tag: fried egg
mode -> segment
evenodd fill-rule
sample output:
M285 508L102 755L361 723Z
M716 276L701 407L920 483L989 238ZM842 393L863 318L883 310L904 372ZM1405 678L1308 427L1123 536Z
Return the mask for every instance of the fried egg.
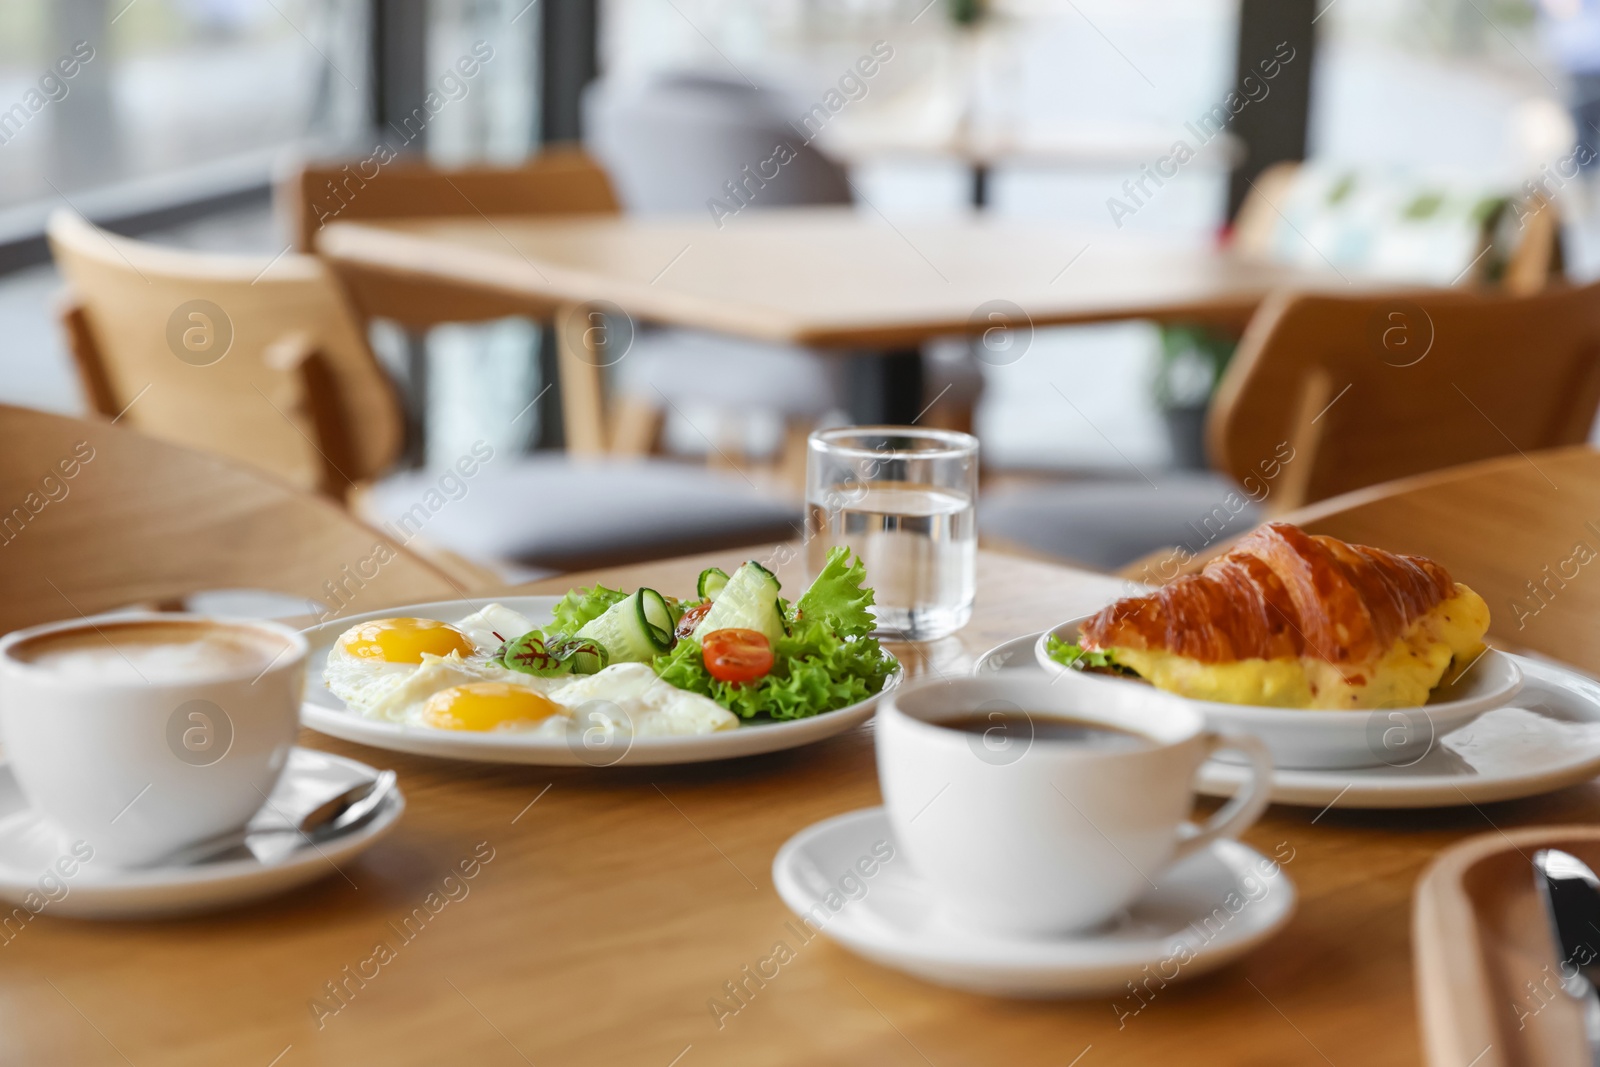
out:
M466 654L475 650L473 642L460 629L435 620L412 618L384 618L359 624L344 633L336 643L340 651L352 658L390 663L420 663L424 653L441 656L454 652Z
M463 731L534 730L548 724L564 731L570 712L549 698L524 686L502 682L476 682L438 690L423 703L418 717L420 724L439 729Z
M496 683L514 686L535 693L543 693L561 680L542 678L510 670L483 658L468 658L452 655L444 657L428 657L408 674L363 690L354 701L346 698L346 702L355 710L369 718L426 725L422 711L428 699L442 690L480 683Z
M550 693L551 698L574 711L580 729L599 727L607 732L630 733L636 736L662 736L706 733L737 728L738 718L710 698L680 689L660 679L646 663L619 663L607 667L593 675L574 677Z
M491 658L504 642L536 628L530 620L500 604L491 604L455 623L408 617L385 618L356 624L340 635L329 652L323 678L328 689L357 714L374 719L449 731L517 731L557 737L567 732L598 729L606 733L651 736L698 734L737 728L739 719L709 698L677 688L661 680L646 663L616 663L592 675L541 677L507 669Z
M456 628L465 634L484 656L493 655L506 641L513 640L536 628L534 623L523 615L497 603L492 603L454 624Z
M477 647L462 630L437 620L398 617L372 620L356 624L342 633L328 653L323 677L328 689L347 703L362 710L379 694L400 683L417 671L427 657L440 658L454 655L458 659L477 653Z

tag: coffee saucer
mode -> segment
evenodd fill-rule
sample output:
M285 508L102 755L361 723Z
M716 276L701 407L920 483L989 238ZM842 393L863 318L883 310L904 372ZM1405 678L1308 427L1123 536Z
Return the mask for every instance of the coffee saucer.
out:
M1274 803L1319 807L1391 809L1474 805L1538 795L1591 780L1600 774L1600 683L1564 666L1543 660L1506 654L1520 669L1525 681L1520 691L1504 705L1482 713L1474 721L1436 738L1420 758L1368 767L1319 770L1279 768L1273 772L1271 798ZM978 657L973 673L1040 669L1034 657L1037 632L1002 643ZM1204 764L1196 780L1196 791L1209 796L1230 796L1246 778L1247 768L1213 759Z
M973 930L948 918L896 843L883 807L855 811L817 823L791 838L774 857L773 880L780 897L800 918L789 924L797 937L823 933L866 958L941 985L992 995L1023 997L1060 997L1126 993L1129 980L1169 982L1200 975L1234 960L1279 930L1291 917L1297 897L1292 883L1276 863L1239 842L1223 840L1171 867L1148 892L1106 926L1090 932L1056 937L1022 939Z
M40 914L92 919L151 918L215 910L270 896L315 880L338 874L345 863L391 830L405 808L399 788L393 789L370 819L343 834L294 849L285 848L290 834L268 832L250 837L248 847L190 866L129 869L97 864L90 848L72 839L28 807L9 764L0 764L0 899L15 907L11 916ZM251 820L250 828L267 831L292 825L286 813L307 811L325 799L379 773L361 762L332 754L298 747L292 750L286 768L262 810Z

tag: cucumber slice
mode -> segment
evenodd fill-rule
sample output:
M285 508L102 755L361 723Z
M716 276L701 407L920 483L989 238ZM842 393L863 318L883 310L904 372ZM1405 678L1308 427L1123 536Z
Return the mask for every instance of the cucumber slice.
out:
M697 593L701 599L715 600L729 581L729 576L722 569L713 567L702 571L697 584Z
M672 613L664 598L656 590L641 588L580 629L575 636L596 641L607 651L611 663L634 662L647 662L662 652L668 651L674 643Z
M696 629L695 636L701 638L717 629L738 628L750 629L761 633L775 644L784 634L784 622L778 599L780 584L774 574L754 561L743 564L729 579Z
M658 652L668 651L676 641L673 635L676 618L665 598L654 589L642 588L636 594L639 604L639 614L652 643Z

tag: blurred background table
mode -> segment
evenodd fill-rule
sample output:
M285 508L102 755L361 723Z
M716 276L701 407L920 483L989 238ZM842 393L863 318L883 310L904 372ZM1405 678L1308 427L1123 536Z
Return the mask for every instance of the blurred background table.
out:
M549 311L563 304L608 300L636 318L776 340L835 347L904 347L941 334L973 332L973 313L1003 293L1037 326L1144 318L1241 323L1272 288L1346 290L1350 283L1331 269L1311 270L1131 236L1111 239L1044 222L958 219L896 225L849 208L796 208L767 211L717 227L708 219L637 219L622 217L458 219L384 223L329 223L318 236L317 249L345 270L436 277L521 297Z
M824 142L829 155L854 167L877 164L958 162L967 169L969 178L968 203L974 210L990 207L993 173L1000 168L1051 170L1123 170L1130 173L1171 151L1171 139L1137 135L1097 141L1080 137L1025 137L1010 133L979 133L963 122L943 136L924 136L888 121L836 125ZM1207 154L1203 166L1224 169L1241 161L1245 151L1235 138L1225 132L1218 136L1215 149Z
M899 224L848 208L788 208L756 213L717 225L703 218L462 218L382 223L331 222L318 234L317 247L338 268L359 303L370 288L439 281L515 300L529 313L586 331L588 318L562 314L560 308L604 301L633 319L824 348L885 352L876 412L857 412L862 421L911 422L921 406L919 343L943 335L980 333L998 323L1013 329L1133 319L1170 319L1206 323L1237 331L1272 288L1348 289L1349 281L1335 271L1300 268L1146 238L1107 238L1048 223L966 218ZM592 362L565 360L562 381Z

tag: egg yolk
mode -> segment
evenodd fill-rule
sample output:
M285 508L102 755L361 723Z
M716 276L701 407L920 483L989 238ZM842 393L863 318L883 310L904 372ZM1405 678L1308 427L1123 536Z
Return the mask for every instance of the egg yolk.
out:
M435 620L412 618L388 618L369 621L358 625L345 632L339 640L339 646L352 656L382 660L391 663L421 663L423 653L446 657L452 650L465 656L475 651L474 645L464 633L452 626Z
M561 713L561 706L541 694L520 686L499 682L478 682L447 688L432 695L423 706L421 718L425 725L441 729L463 731L488 731L510 724L534 724Z

